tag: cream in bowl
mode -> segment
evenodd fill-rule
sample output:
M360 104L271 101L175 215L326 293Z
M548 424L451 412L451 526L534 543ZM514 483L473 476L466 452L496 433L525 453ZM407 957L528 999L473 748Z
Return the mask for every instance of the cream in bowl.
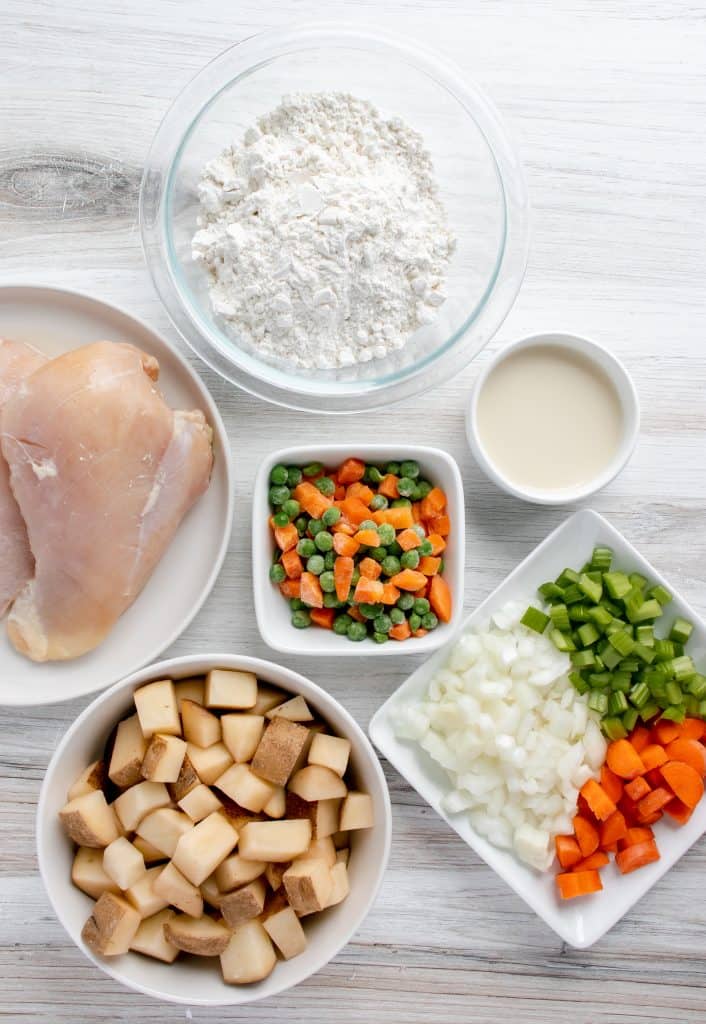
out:
M639 405L634 387L623 365L605 349L590 341L572 335L552 333L526 338L501 350L477 379L467 419L468 440L475 458L488 477L511 494L539 504L563 504L586 497L607 484L624 466L634 447L639 426Z

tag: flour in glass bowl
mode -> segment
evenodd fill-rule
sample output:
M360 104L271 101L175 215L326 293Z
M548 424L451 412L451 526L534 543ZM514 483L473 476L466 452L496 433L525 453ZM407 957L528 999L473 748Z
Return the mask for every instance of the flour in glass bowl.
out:
M455 245L439 195L432 163L421 136L398 118L384 120L371 104L347 94L334 92L290 95L245 132L242 142L231 146L205 167L199 186L201 212L192 244L193 259L202 263L209 273L211 306L230 331L268 361L281 361L302 369L342 368L384 357L403 347L415 329L432 322L445 299L444 279Z

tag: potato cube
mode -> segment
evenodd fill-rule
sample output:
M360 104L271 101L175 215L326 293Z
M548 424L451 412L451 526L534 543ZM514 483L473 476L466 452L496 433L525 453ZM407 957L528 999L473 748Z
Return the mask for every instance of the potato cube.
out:
M309 818L312 824L312 832L315 839L324 838L335 833L338 829L341 802L341 798L334 798L326 800L307 801L293 793L287 791L285 813L287 818Z
M178 949L193 955L211 957L220 955L226 948L231 936L230 930L221 922L207 916L197 918L186 915L177 915L164 925L164 933L168 942Z
M258 689L256 702L251 710L254 715L263 716L275 707L285 702L287 695L280 689L266 685L258 682Z
M328 768L317 765L309 765L297 772L289 782L289 790L309 802L318 800L333 799L345 797L347 788L341 777Z
M255 861L247 860L238 853L234 853L224 860L215 871L215 880L221 894L229 892L258 878L264 873L267 865L264 861Z
M238 841L238 833L219 812L214 812L195 826L181 837L173 857L174 864L192 884L199 885L211 874L233 849ZM249 859L262 859L254 857Z
M294 861L283 875L283 882L288 901L299 916L320 911L326 907L333 889L333 882L328 864L322 859Z
M160 864L149 868L136 884L126 891L125 896L136 909L143 920L152 916L168 906L169 901L165 899L154 891L154 884L164 869Z
M284 959L289 959L303 952L307 944L305 934L300 922L291 906L288 906L266 918L263 922L263 926L272 940L278 948Z
M159 808L148 815L141 821L137 829L137 834L149 842L152 846L161 851L168 857L173 857L178 842L182 835L191 830L194 826L189 816L184 813L171 808Z
M142 732L137 714L133 714L119 723L116 732L108 772L109 777L119 788L126 788L140 782L142 778L141 771L142 762L147 748L147 741Z
M220 901L223 894L218 887L215 874L213 874L206 879L200 886L200 890L205 902L207 902L212 907L216 909L220 906Z
M265 877L274 894L279 890L282 885L282 879L285 872L291 863L287 861L282 863L278 863L272 862L267 864L265 871Z
M214 785L242 807L256 813L262 811L265 806L275 793L275 786L254 774L247 764L234 764L225 773L215 780Z
M341 861L337 861L330 870L333 885L327 906L333 906L338 904L344 900L349 894L349 882L346 864Z
M161 807L167 807L170 803L170 797L165 785L157 782L144 781L129 788L116 799L113 805L118 818L124 829L128 832L135 831L143 818L153 811Z
M211 788L202 784L191 791L179 801L179 805L194 823L198 823L210 814L222 808L221 802Z
M213 669L207 674L205 689L205 705L210 708L239 709L248 709L253 707L257 700L257 678L253 673L234 670Z
M313 716L304 698L300 695L276 706L266 713L266 717L269 719L280 717L296 722L308 722L313 721Z
M71 875L74 885L82 891L96 900L105 892L119 893L119 887L103 868L103 849L79 847L74 858Z
M328 768L341 777L343 777L347 768L351 749L351 744L349 740L342 737L334 736L319 732L313 739L308 756L309 764L319 765Z
M141 729L146 739L150 739L154 733L181 736L181 725L173 682L169 679L164 679L147 684L135 691L134 698Z
M295 860L305 860L322 859L331 868L336 862L336 849L330 836L323 838L313 840L308 849L302 854L298 856Z
M257 919L246 922L238 927L230 938L228 945L220 957L222 973L225 982L233 984L248 984L262 980L270 974L277 961L276 954L269 937L262 924Z
M187 751L183 760L178 778L175 782L166 784L171 798L175 803L180 800L192 790L202 783L189 756L187 743Z
M219 793L219 798L223 805L220 812L233 827L239 832L242 826L252 821L260 821L265 820L264 814L251 812L242 807L225 794Z
M159 734L155 734L152 738L146 751L141 768L141 774L144 779L158 782L175 783L178 779L186 752L186 743L178 737Z
M311 745L315 736L324 731L325 727L323 723L314 721L306 724L309 731L308 738L301 751L292 774L294 774L302 768L306 766L308 762L308 756Z
M120 832L113 806L108 806L103 790L94 790L68 802L59 813L60 820L69 837L79 846L98 848L105 847L118 838Z
M347 866L349 861L350 853L350 849L347 847L339 849L336 850L336 861L342 863Z
M374 822L374 816L372 799L369 794L356 791L350 791L344 800L341 808L339 828L340 832L373 827Z
M239 853L247 859L280 862L290 861L308 848L311 837L311 824L307 819L274 821L251 822L243 826L239 840Z
M231 928L235 928L243 922L259 916L263 911L266 891L264 882L261 878L257 878L248 884L230 893L223 895L220 904L220 910L227 925Z
M263 732L265 720L263 715L245 713L224 714L220 720L224 744L237 764L251 761Z
M161 861L167 859L165 855L162 851L157 849L139 835L135 835L132 840L133 845L138 849L143 856L145 864L149 864Z
M181 714L181 707L182 701L187 699L198 704L204 705L204 695L205 681L204 677L196 677L173 681L178 710Z
M224 773L233 762L231 755L223 743L219 742L207 748L201 748L191 743L187 744L187 754L201 782L207 785L212 785L218 777Z
M283 786L279 786L275 790L272 796L263 809L264 813L269 817L279 819L284 817L286 808L286 792Z
M185 913L195 917L200 917L203 913L203 898L199 889L184 877L171 861L164 868L153 884L154 893Z
M308 728L282 717L271 719L263 734L252 761L252 772L278 786L284 786L287 782L308 737Z
M221 741L222 735L220 719L200 704L187 699L182 702L181 711L184 738L189 742L201 748L207 748Z
M121 890L126 890L135 884L144 874L146 869L143 856L126 837L119 837L104 849L103 866L105 871Z
M120 955L128 951L140 924L140 915L123 897L109 892L104 892L94 906L92 913L84 925L81 934L82 939L91 950L99 955L108 956Z
M167 963L173 963L180 951L165 938L164 927L176 914L172 909L167 908L146 919L142 920L130 946L130 951L135 951Z
M104 789L108 778L105 763L101 760L97 760L88 766L75 781L69 790L67 796L68 802L79 796L85 795L95 790L99 790Z

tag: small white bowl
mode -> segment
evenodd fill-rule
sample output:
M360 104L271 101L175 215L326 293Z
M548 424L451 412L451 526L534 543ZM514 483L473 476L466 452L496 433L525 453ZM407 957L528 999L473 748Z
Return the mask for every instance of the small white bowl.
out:
M264 459L257 474L254 487L252 534L254 600L257 623L264 641L274 650L291 654L316 655L384 656L429 653L443 644L461 621L464 591L465 531L463 484L456 462L449 454L438 448L404 445L335 445L293 447L276 451ZM318 460L329 469L338 465L347 458L358 458L370 463L411 460L417 461L425 478L446 492L452 528L444 555L444 576L452 593L453 613L450 623L441 623L424 637L378 644L369 639L357 644L329 630L315 627L300 630L291 625L291 612L288 602L270 580L268 575L275 547L268 521L271 512L268 500L269 478L272 468L278 464L301 466Z
M504 347L486 364L475 382L466 418L467 439L475 459L488 478L506 492L530 503L545 505L566 505L582 500L595 493L612 481L627 463L636 445L640 422L639 400L631 378L623 364L608 350L595 342L572 334L557 332L546 332L523 338ZM480 395L491 372L508 357L520 350L538 345L564 348L582 355L602 370L616 389L623 411L623 435L617 452L605 469L589 483L572 488L550 489L534 489L522 487L505 476L490 459L481 442L477 420L477 412Z
M370 742L350 714L333 698L309 680L287 668L259 659L228 654L204 654L177 658L147 667L123 680L92 702L68 729L49 764L41 790L36 819L37 848L40 873L56 915L76 945L102 971L132 989L154 997L181 1004L205 1006L242 1005L284 991L315 973L337 954L356 932L375 900L388 860L391 837L391 808L386 782L379 762ZM67 790L87 764L98 758L113 727L131 709L133 690L152 680L167 677L178 679L203 674L215 666L254 672L263 681L300 695L340 734L352 741L351 768L357 785L373 797L375 827L355 833L349 866L350 895L343 903L307 921L307 949L290 961L279 961L267 979L244 987L224 984L217 961L192 956L169 965L135 953L110 958L98 958L83 943L80 933L94 902L71 883L73 848L59 822L58 813L66 801Z

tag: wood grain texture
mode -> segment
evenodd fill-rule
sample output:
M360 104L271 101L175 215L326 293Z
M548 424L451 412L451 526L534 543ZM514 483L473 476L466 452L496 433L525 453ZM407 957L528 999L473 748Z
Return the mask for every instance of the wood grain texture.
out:
M508 121L523 155L533 209L530 262L519 301L489 350L519 334L567 326L604 342L626 361L641 394L643 419L639 446L627 470L591 505L608 516L704 614L706 459L706 303L705 76L706 6L696 0L474 0L278 0L262 1L102 0L5 0L0 7L0 270L2 282L28 281L74 287L127 307L183 348L152 290L140 249L136 202L143 158L170 99L223 47L263 28L321 16L378 23L438 46L488 89ZM293 992L242 1011L183 1010L130 994L86 962L54 919L36 872L32 821L43 770L60 736L85 701L38 710L0 712L0 1017L9 1021L155 1022L237 1020L326 1024L331 1021L549 1024L644 1021L665 1024L703 1021L706 980L702 911L706 844L698 844L603 941L587 952L568 950L391 771L387 771L395 810L392 861L378 902L355 939L331 965ZM455 379L406 409L346 422L269 408L198 367L224 413L236 455L237 523L226 564L210 600L171 654L227 648L268 656L253 620L249 539L251 482L262 455L286 442L355 435L363 441L410 436L445 447L458 459L466 482L467 534L466 604L469 610L569 512L526 507L493 489L473 464L463 437L464 406L481 358ZM341 699L362 724L415 665L415 658L371 660L290 659Z

